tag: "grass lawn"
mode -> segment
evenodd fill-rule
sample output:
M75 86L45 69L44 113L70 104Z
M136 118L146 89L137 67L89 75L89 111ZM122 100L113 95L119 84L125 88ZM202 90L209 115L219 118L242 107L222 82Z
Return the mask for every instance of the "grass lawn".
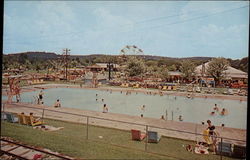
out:
M194 144L194 142L167 137L163 137L158 144L148 143L148 152L144 152L145 145L145 141L131 141L131 132L115 129L93 126L88 126L88 141L86 138L87 133L86 130L86 125L47 119L46 118L45 123L55 127L65 127L61 130L55 131L53 132L36 130L29 126L10 123L4 121L2 122L1 135L11 137L15 139L34 146L39 146L71 156L86 159L168 159L172 160L176 159L205 160L213 160L220 159L220 156L214 155L199 155L188 152L181 146L184 144ZM227 157L223 157L223 160L232 159Z

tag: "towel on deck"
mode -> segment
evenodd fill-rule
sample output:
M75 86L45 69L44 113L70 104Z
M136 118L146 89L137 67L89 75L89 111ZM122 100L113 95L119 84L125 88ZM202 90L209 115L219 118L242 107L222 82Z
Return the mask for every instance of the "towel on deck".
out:
M63 129L65 127L55 127L47 125L40 125L42 126L37 126L32 128L37 129L45 131L55 131Z

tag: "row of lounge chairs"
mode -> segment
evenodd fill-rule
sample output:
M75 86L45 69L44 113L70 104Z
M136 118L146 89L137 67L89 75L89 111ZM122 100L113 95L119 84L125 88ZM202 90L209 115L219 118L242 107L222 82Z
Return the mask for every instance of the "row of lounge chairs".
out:
M44 124L43 121L39 120L36 120L36 118L32 116L28 116L23 114L19 114L7 113L2 113L1 115L1 119L3 120L7 120L7 122L14 123L18 123L24 125L36 126Z
M245 158L246 156L246 147L244 146L233 144L225 142L219 142L217 146L216 154L219 155L227 156L231 157L240 158ZM147 135L147 142L152 143L157 143L160 141L161 137L162 136L157 133L159 132L152 131L148 131L146 135L146 133L143 133L139 130L131 129L132 140L141 141L145 139Z
M163 91L167 91L165 90L170 91L172 91L170 90L175 91L179 89L177 86L163 86L162 89Z
M129 87L129 84L127 83L124 84L123 82L121 85L121 87L127 87L125 88Z
M247 96L247 91L246 90L234 89L228 89L228 90L223 92L223 94L228 95L236 95L243 96Z
M245 158L246 156L246 147L244 146L237 145L225 142L219 142L217 148L217 154L222 154L220 155L227 156L237 158Z
M35 80L28 80L27 83L30 84L43 84L44 82L44 80L42 79L39 80L39 79Z
M131 129L132 140L141 141L146 138L146 136L148 136L147 138L147 142L152 143L158 143L160 141L161 137L162 136L158 134L158 132L153 131L149 131L148 130L147 135L146 134L147 133L143 133L139 130Z

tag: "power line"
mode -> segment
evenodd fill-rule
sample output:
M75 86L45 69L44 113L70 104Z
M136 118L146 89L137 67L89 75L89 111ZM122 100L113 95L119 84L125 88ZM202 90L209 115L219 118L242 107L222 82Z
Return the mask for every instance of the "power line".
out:
M227 10L222 11L213 13L211 14L201 16L192 18L186 20L178 21L166 24L144 28L141 29L147 29L158 28L163 26L167 26L176 24L183 23L190 21L194 21L195 20L204 18L215 15L223 13L229 12L240 9L244 8L249 7L249 5L245 5L247 6L244 6ZM166 19L179 16L184 15L184 12L183 14L179 14L167 16L159 17L146 20L135 22L134 24L147 23L145 22L158 21L156 20ZM28 39L35 38L39 39L40 38L47 38L51 37L64 36L68 34L75 34L85 32L83 31L78 31L76 32L71 32L60 34L55 35L41 36L26 38ZM128 26L133 24L125 24L125 25L120 26L123 27ZM188 13L193 13L196 11L192 11ZM127 32L133 31L131 30L129 31L124 31ZM6 39L4 36L5 40L9 40L8 39L8 38ZM118 27L113 27L113 29L115 28L117 28ZM106 28L108 29L112 29L112 28ZM120 32L120 33L124 33L125 32ZM103 29L102 30L103 32Z
M156 26L148 27L149 28L144 28L142 29L147 29L158 28L163 26L167 26L176 24L183 23L199 19L206 18L210 16L216 15L219 14L233 11L239 9L248 7L250 6L241 6L243 7L233 8L235 9L225 10L220 12L216 12L211 14L201 16L188 19L180 21L172 22L173 23L164 24Z

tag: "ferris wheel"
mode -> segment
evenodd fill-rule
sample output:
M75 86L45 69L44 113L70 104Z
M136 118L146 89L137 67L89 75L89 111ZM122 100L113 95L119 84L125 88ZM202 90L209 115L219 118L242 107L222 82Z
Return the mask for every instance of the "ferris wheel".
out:
M144 54L143 51L144 50L142 50L136 46L134 45L129 45L125 46L122 50L121 48L120 54L123 55L143 55Z

